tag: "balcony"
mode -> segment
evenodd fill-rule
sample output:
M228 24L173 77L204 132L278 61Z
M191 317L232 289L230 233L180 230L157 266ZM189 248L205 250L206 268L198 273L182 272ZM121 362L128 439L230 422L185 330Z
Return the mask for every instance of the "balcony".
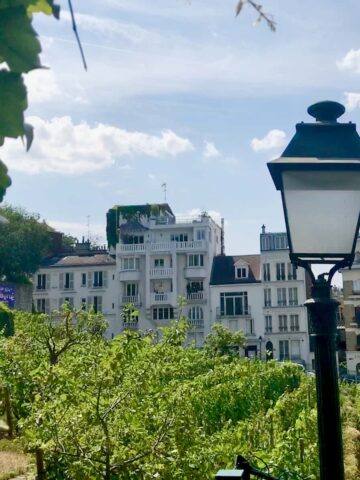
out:
M140 296L138 293L137 295L123 296L122 295L121 302L123 304L128 304L139 305L141 304L140 300Z
M119 252L124 253L144 253L145 251L145 244L118 244L118 246Z
M150 279L157 279L168 278L172 278L174 274L174 270L173 268L161 267L162 268L156 267L158 268L153 268L149 270Z
M130 269L124 270L126 269L121 269L119 273L119 277L120 281L139 281L140 279L140 270L138 269Z
M228 313L223 311L222 312L220 307L216 307L216 318L220 319L223 318L227 318L231 319L233 318L250 317L251 315L251 310L250 306L248 306L239 311L241 312L239 313Z
M185 277L188 278L206 278L207 274L207 271L205 267L203 266L195 267L197 266L194 266L190 267L185 267L184 272Z
M189 293L186 295L186 299L188 304L200 303L204 303L206 302L205 295L203 291L198 291L200 292Z
M123 322L123 330L128 330L137 331L139 329L138 322L139 321L132 321L128 322Z
M187 321L190 328L203 329L204 327L204 320L202 319L188 319Z
M160 304L175 305L176 302L174 293L172 292L165 292L163 293L151 293L150 296L150 301L152 305L155 304Z

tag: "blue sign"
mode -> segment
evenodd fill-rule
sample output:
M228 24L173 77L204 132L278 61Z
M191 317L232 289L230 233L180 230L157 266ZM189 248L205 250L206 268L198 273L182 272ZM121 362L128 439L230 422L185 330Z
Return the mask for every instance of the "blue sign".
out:
M5 284L0 284L0 302L1 302L5 303L8 307L13 308L14 308L15 304L15 288Z

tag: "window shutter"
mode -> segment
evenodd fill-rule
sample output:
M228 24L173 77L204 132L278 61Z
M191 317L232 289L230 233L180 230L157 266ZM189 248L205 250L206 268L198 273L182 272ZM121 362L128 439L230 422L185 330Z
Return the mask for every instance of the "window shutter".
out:
M51 299L47 298L45 300L45 313L48 314L50 313L50 300Z
M57 299L51 299L51 311L59 309L58 308L58 303Z
M64 275L65 274L61 273L59 275L59 287L60 289L64 289Z
M103 285L106 289L108 285L108 273L107 271L103 271Z
M64 302L64 300L61 296L59 299L59 310L60 310Z
M87 310L90 310L93 305L93 297L89 296L88 298L87 296Z
M69 287L70 289L74 289L74 274L73 272L69 274Z
M98 296L97 299L97 309L98 313L102 312L102 296Z
M92 288L92 284L93 272L88 272L88 276L87 274L88 280L88 288Z
M50 289L51 285L51 274L46 274L46 289Z

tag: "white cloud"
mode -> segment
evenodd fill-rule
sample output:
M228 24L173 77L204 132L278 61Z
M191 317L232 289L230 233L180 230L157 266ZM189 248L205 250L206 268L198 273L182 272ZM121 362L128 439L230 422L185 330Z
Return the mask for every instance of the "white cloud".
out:
M91 126L85 122L74 124L70 117L53 118L50 122L34 116L26 120L35 127L35 137L30 152L26 153L20 141L7 140L2 150L3 156L10 168L28 173L52 172L68 175L73 175L97 171L113 165L117 158L124 156L143 155L151 157L175 156L195 149L190 141L177 135L172 130L164 130L157 136L139 132L132 132L109 125L101 124Z
M251 141L251 146L254 151L258 151L269 150L274 148L278 148L282 147L286 145L286 134L283 130L273 129L268 132L262 139L254 138Z
M346 92L344 93L345 97L345 105L347 109L351 111L358 107L360 107L360 93L348 92Z
M348 70L353 71L356 73L360 73L360 49L358 50L351 49L351 50L347 52L345 56L340 60L336 62L336 64L339 70Z
M61 94L61 92L53 71L49 69L38 69L32 71L25 76L25 83L28 90L29 104L47 102L53 100Z
M221 154L220 152L212 142L204 141L204 143L203 156L206 158L212 158L221 156Z

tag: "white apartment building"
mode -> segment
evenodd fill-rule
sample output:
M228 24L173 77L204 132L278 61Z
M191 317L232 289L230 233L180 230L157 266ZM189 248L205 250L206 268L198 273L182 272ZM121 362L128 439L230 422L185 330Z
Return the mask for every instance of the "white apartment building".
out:
M343 314L345 326L346 348L346 360L348 373L354 375L360 376L360 236L357 242L355 260L351 269L343 269L341 273L343 278Z
M309 369L313 369L313 357L310 353L310 348L307 310L304 306L309 286L306 271L302 268L297 269L290 263L287 237L286 233L267 233L264 224L260 236L261 266L261 275L263 295L263 323L264 327L262 337L268 357L280 360L290 360L301 363Z
M258 356L264 359L265 355L264 347L262 348L262 337L264 329L262 310L262 288L260 272L260 255L254 255L232 256L220 255L214 258L210 283L211 311L211 323L220 323L227 327L233 332L241 330L245 333L246 342L243 354L250 357Z
M92 249L89 242L77 243L74 251L51 256L44 259L40 268L33 278L33 301L35 309L39 312L48 313L58 309L66 302L76 309L92 307L97 312L102 312L110 325L106 335L110 337L121 332L121 325L118 318L118 305L116 301L117 295L116 267L115 260L103 249Z
M202 345L204 337L210 332L210 291L209 286L211 269L214 257L221 252L221 229L207 213L186 218L176 218L168 204L159 205L115 206L107 214L108 223L107 230L110 246L110 253L116 255L116 276L118 283L119 316L123 306L132 302L138 312L138 318L123 318L123 328L128 328L145 330L154 329L166 325L182 313L188 317L191 328L187 339L197 345ZM186 305L180 311L178 307L179 297L185 297Z

